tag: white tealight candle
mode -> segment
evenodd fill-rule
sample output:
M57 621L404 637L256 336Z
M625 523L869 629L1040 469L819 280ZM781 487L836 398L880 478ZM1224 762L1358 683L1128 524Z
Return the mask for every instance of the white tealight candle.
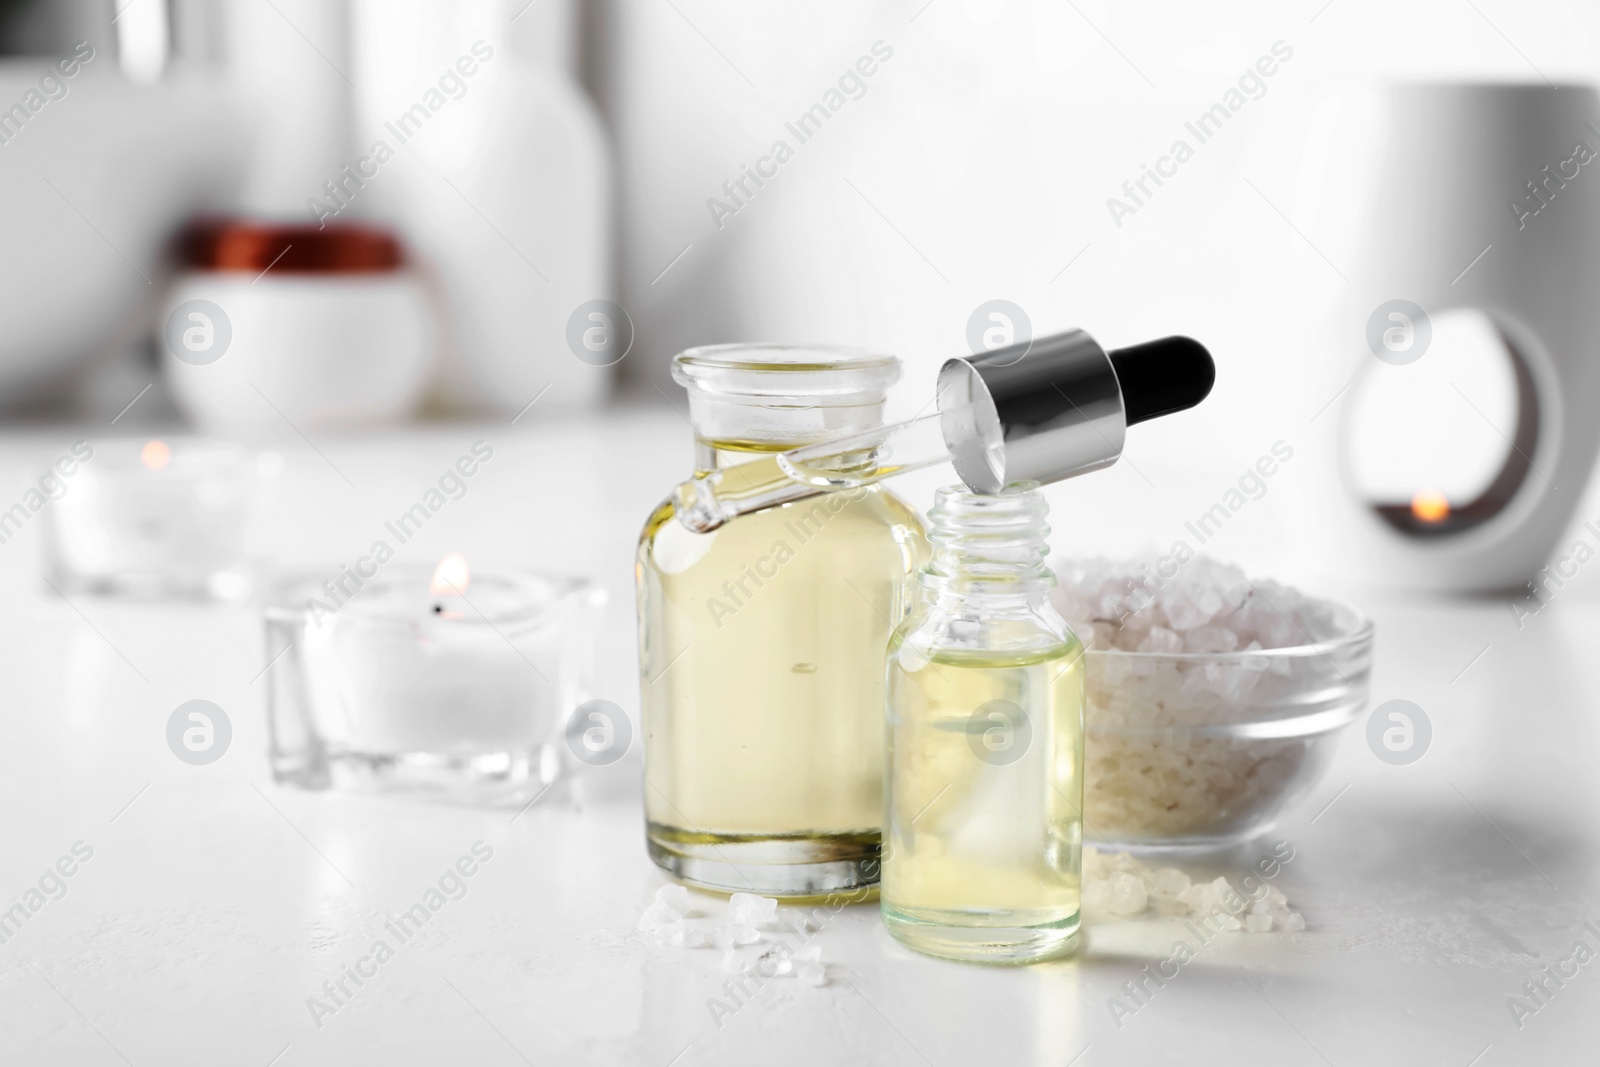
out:
M249 591L245 538L256 496L260 460L252 451L229 443L190 439L172 441L126 439L96 444L70 475L60 479L61 491L45 510L47 554L53 583L62 590L142 597L235 598Z
M268 611L269 656L288 651L270 673L274 758L279 777L314 786L333 784L365 789L425 789L468 799L515 799L545 786L559 770L559 739L566 715L583 699L591 626L582 614L597 602L587 583L521 574L471 574L462 556L451 555L429 576L412 568L388 567L343 603L332 604L320 582L297 586L304 598Z

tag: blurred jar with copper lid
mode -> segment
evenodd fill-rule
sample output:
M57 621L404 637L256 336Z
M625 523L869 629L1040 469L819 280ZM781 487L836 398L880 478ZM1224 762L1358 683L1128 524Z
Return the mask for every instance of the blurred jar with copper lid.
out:
M269 436L305 428L370 425L402 420L417 411L434 366L438 344L436 313L418 276L409 269L400 243L385 230L359 225L305 225L250 221L221 221L196 224L178 242L180 269L162 313L160 345L164 368L180 406L207 431L228 435Z

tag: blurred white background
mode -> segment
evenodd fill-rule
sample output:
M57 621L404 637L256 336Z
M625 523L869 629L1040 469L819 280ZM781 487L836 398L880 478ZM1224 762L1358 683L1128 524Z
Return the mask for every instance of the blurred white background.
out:
M1355 100L1384 79L1586 82L1600 76L1600 11L1589 5L1472 0L1396 5L1367 0L1210 4L944 0L738 4L697 0L412 0L344 6L329 0L226 0L213 4L126 0L78 94L52 105L0 154L10 181L35 183L6 197L8 292L28 295L0 330L14 414L114 414L150 376L130 351L155 331L167 280L154 221L172 231L192 212L314 223L305 205L476 38L505 50L409 145L401 146L337 220L395 226L416 256L443 321L431 416L518 409L537 393L546 419L607 402L663 404L670 354L693 344L751 340L845 343L892 351L907 362L890 415L922 407L938 362L967 351L968 319L983 302L1003 298L1024 309L1036 335L1079 325L1112 346L1177 332L1202 338L1219 360L1218 388L1201 410L1139 429L1115 471L1053 492L1069 514L1073 550L1126 547L1114 514L1142 493L1143 537L1158 546L1206 507L1278 439L1296 445L1328 400L1326 363L1360 347L1333 327L1357 255L1364 183L1376 166ZM1247 90L1248 102L1131 215L1108 209L1197 119L1275 49L1282 62ZM592 297L619 300L638 332L626 358L613 368L588 367L567 350L568 306ZM97 4L11 2L9 51L53 55L98 12ZM1218 537L1216 552L1291 569L1278 486L1307 475L1290 463L1251 522ZM1460 455L1493 467L1512 413L1492 359L1476 373L1486 420L1464 426ZM111 92L94 79L158 82L132 122L90 114ZM724 191L782 139L793 153L740 205ZM803 144L788 127L839 84L850 77L844 104ZM14 56L4 64L17 96L38 59ZM144 131L137 151L117 147L105 124ZM846 74L875 50L886 56L865 79ZM157 389L130 418L163 413ZM36 184L56 173L63 197Z
M1335 334L1335 314L1357 260L1366 183L1379 162L1361 110L1364 90L1385 80L1593 81L1600 11L1579 4L1435 3L1038 3L777 4L742 10L726 4L639 0L610 7L602 95L615 128L622 195L624 293L640 324L643 354L628 369L662 381L665 356L688 343L736 338L845 341L897 352L908 362L902 402L919 407L934 366L966 348L968 316L985 300L1008 299L1026 310L1036 335L1080 325L1113 345L1181 331L1205 340L1219 361L1218 388L1201 409L1130 433L1127 461L1110 473L1051 490L1068 551L1126 551L1130 531L1116 519L1133 497L1164 518L1131 535L1163 548L1278 439L1298 446L1332 395L1323 364L1361 353L1361 337ZM720 229L704 202L757 158L876 39L893 46L893 60ZM1452 408L1457 447L1436 451L1433 465L1469 484L1499 463L1513 416L1500 362L1468 356L1447 365L1492 421ZM1293 57L1135 213L1115 218L1106 201L1151 166L1207 110L1280 41ZM1226 530L1209 549L1258 566L1305 570L1286 537L1283 485L1305 475L1290 463L1250 522ZM1403 422L1387 418L1388 439L1363 434L1366 470L1392 465ZM1450 182L1450 175L1417 173L1415 183Z

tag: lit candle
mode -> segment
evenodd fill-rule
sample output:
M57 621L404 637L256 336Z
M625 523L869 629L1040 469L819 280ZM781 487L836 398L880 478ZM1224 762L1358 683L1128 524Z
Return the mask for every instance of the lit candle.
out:
M191 439L172 442L124 440L95 444L86 458L58 480L59 492L46 509L46 548L52 582L62 590L139 597L237 598L250 590L245 538L256 498L261 459L247 449L227 443Z
M274 764L279 778L318 787L330 784L364 790L413 789L476 800L517 799L543 788L559 774L561 733L566 715L585 698L596 595L588 583L523 574L473 574L464 557L451 553L431 572L392 565L366 581L356 594L329 613L320 577L293 583L279 606L267 609L269 656L281 655L268 676Z
M1411 502L1411 511L1419 521L1429 524L1438 524L1449 518L1451 510L1448 498L1440 491L1433 489L1422 489L1415 494Z

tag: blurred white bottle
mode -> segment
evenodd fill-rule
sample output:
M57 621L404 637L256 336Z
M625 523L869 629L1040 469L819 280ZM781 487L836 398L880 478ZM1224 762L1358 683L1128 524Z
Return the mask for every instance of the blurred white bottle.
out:
M610 164L597 115L569 74L575 28L571 3L541 0L530 11L513 0L357 0L355 30L363 154L382 142L393 152L370 181L375 210L395 220L442 292L447 340L437 394L443 406L459 411L518 413L537 396L542 408L583 408L597 405L609 393L612 371L577 358L568 343L568 321L583 303L611 297Z
M192 2L177 5L174 33L181 43L191 36L221 35L217 46L231 82L253 119L254 148L237 207L239 215L260 220L302 221L307 198L320 194L322 183L338 174L354 146L352 123L354 85L350 57L350 16L347 0L277 0L272 4L227 0L211 12ZM192 42L193 50L204 51L206 43Z

